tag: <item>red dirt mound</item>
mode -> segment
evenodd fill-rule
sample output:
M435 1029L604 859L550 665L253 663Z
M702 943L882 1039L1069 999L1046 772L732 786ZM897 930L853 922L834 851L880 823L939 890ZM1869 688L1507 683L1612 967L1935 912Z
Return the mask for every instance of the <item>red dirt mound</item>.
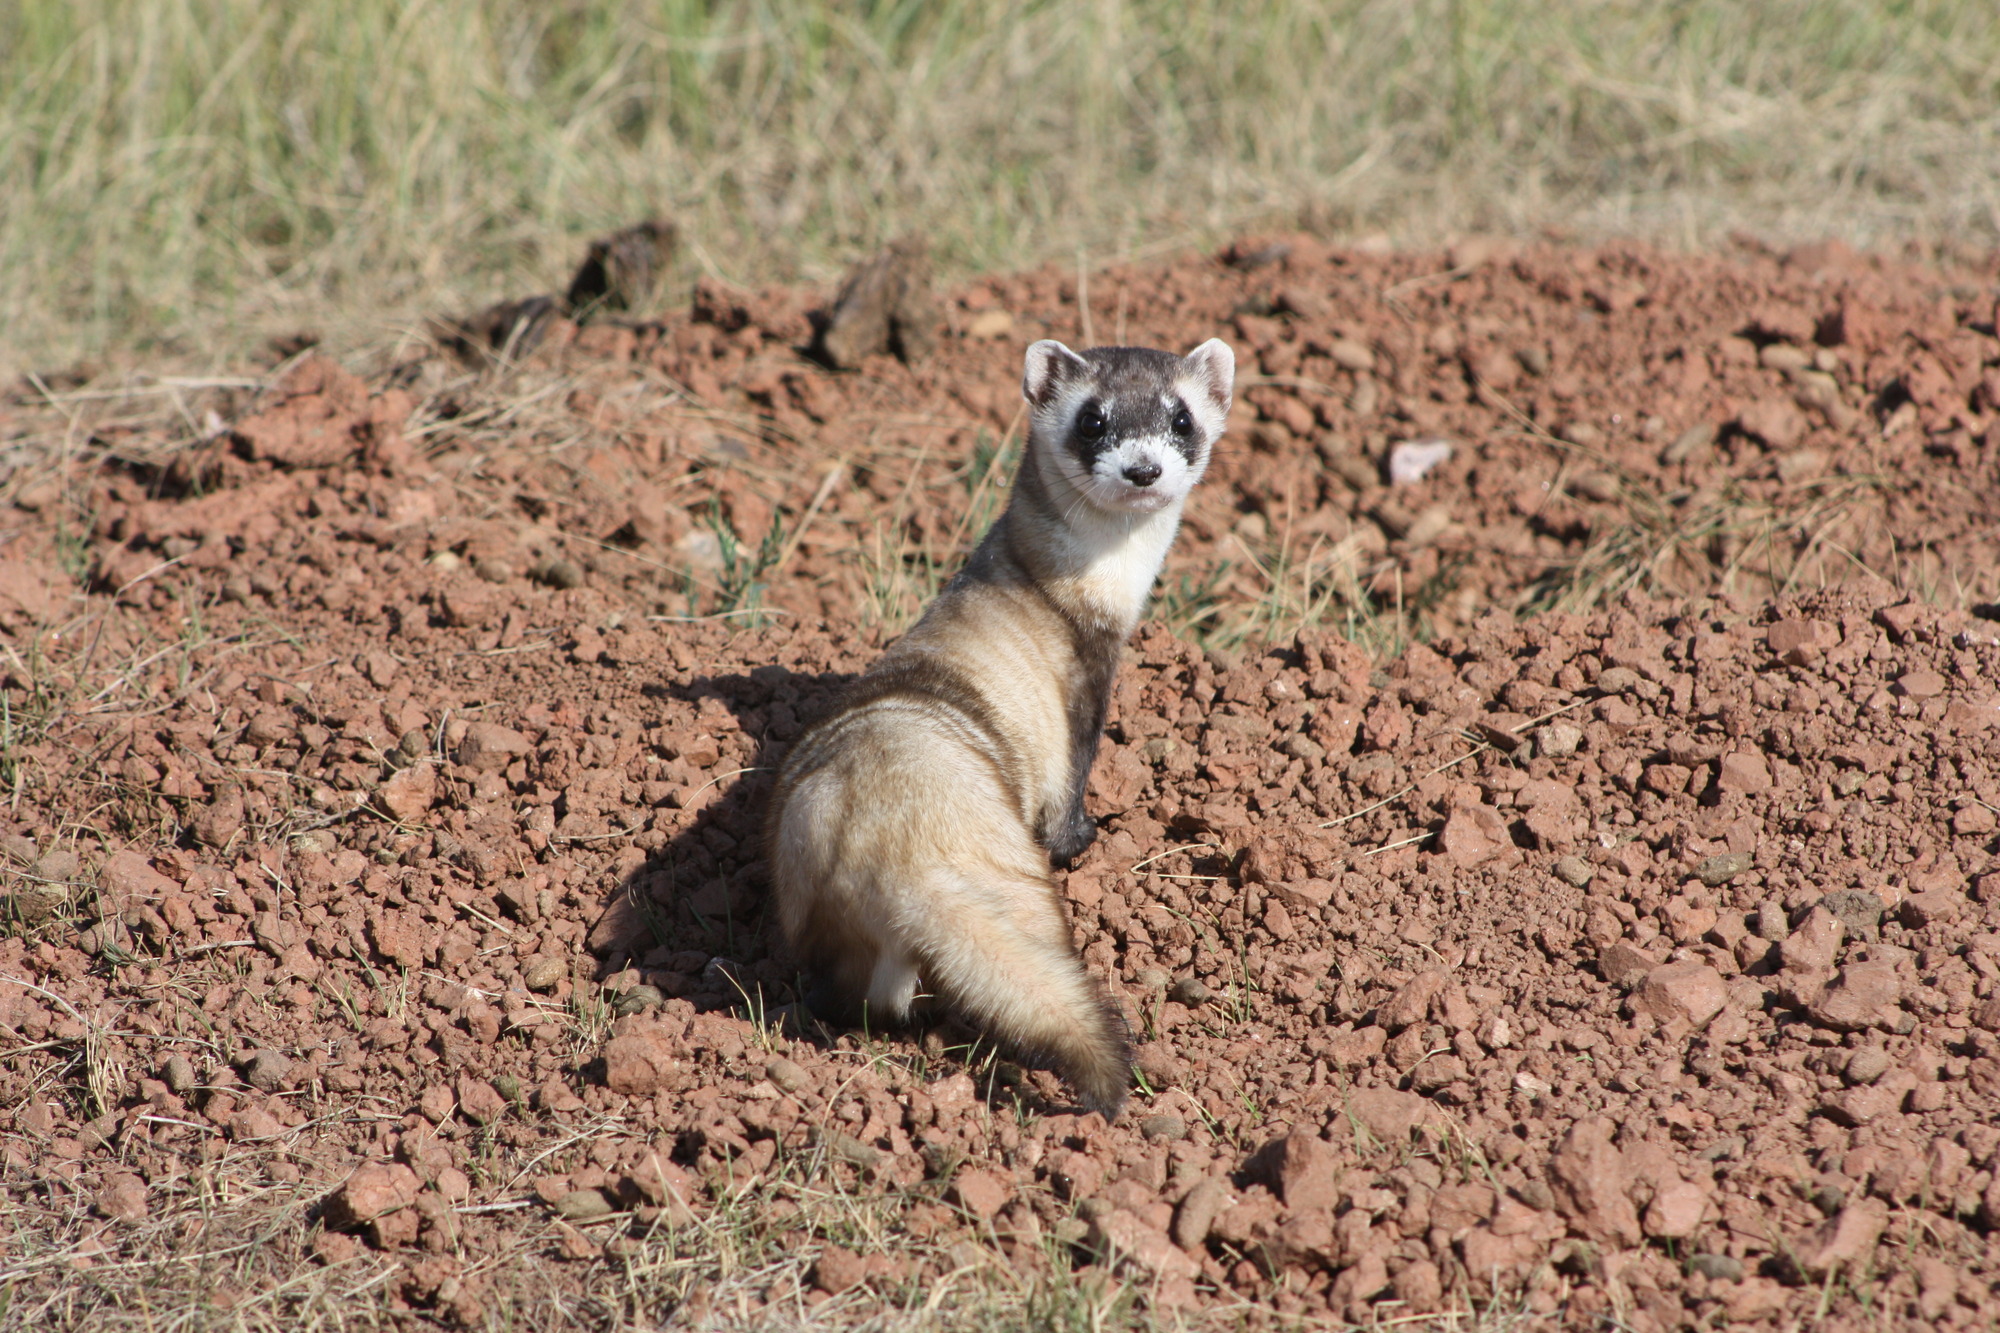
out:
M1494 1305L1572 1323L1992 1322L2000 1270L2000 626L1973 611L1994 600L2000 351L1987 308L1935 277L1832 251L1683 260L1636 249L1372 257L1300 241L1260 268L1198 262L1092 276L1095 331L1180 347L1222 327L1262 371L1169 571L1164 610L1131 647L1089 797L1105 835L1065 881L1079 946L1141 1034L1144 1093L1116 1126L1072 1113L1059 1083L943 1032L868 1040L804 1024L766 922L757 827L770 768L990 514L1024 338L1080 338L1074 280L1049 273L983 280L953 298L954 333L913 370L883 356L836 376L807 361L803 297L705 288L689 318L633 328L556 329L528 367L497 383L411 363L375 387L309 360L257 401L214 398L227 426L171 450L108 421L67 471L23 470L0 570L11 803L0 816L16 928L0 944L6 1189L37 1225L2 1258L24 1294L145 1244L193 1191L286 1190L312 1205L272 1261L342 1265L371 1247L404 1259L380 1299L465 1323L541 1300L491 1254L637 1258L754 1200L790 1268L708 1308L722 1273L690 1269L678 1316L740 1320L918 1304L983 1254L1033 1274L1091 1264L1131 1278L1148 1306L1371 1318ZM880 1201L900 1236L832 1225L813 1197ZM1452 444L1423 478L1392 484L1400 444ZM606 1268L537 1269L559 1291L602 1292Z

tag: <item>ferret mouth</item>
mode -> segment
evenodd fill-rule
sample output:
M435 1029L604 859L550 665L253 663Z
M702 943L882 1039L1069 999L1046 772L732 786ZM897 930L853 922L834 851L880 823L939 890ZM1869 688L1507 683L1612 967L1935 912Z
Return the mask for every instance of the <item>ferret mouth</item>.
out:
M1142 488L1122 481L1101 484L1094 489L1098 492L1097 498L1102 507L1136 513L1153 513L1165 509L1178 497L1167 488L1156 486Z

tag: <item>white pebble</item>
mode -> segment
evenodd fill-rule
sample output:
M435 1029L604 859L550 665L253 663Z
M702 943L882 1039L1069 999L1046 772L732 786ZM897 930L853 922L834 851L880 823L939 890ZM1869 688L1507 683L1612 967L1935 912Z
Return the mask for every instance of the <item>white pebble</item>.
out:
M1439 465L1449 460L1453 453L1453 444L1444 440L1404 441L1395 445L1390 452L1388 465L1389 479L1393 485L1413 484L1420 481Z

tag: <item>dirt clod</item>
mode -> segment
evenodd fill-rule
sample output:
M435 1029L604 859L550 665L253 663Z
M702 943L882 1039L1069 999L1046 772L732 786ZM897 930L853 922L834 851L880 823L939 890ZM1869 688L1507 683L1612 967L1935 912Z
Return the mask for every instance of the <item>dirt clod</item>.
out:
M933 291L928 246L920 237L906 237L855 268L847 277L826 314L815 344L826 361L837 368L853 369L870 355L892 351L907 364L928 357L935 346L940 310Z

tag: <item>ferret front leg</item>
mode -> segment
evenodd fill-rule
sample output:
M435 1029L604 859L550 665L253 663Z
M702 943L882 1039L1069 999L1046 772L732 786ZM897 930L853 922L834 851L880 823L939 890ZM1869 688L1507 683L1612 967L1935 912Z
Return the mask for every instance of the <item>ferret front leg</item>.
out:
M1052 866L1067 868L1093 844L1099 835L1098 827L1087 811L1084 797L1100 734L1093 734L1073 747L1073 766L1067 799L1062 807L1048 820L1040 840L1047 849Z

